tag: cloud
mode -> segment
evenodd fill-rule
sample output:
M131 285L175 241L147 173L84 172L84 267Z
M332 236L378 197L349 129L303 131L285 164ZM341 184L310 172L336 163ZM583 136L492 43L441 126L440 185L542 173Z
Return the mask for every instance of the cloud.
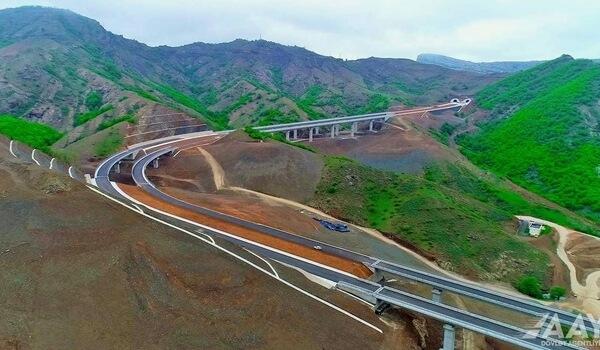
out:
M230 41L237 38L254 39L262 38L290 45L302 46L322 54L346 58L356 58L373 56L414 58L421 52L433 52L479 61L502 60L549 59L566 52L578 57L600 57L600 43L595 36L597 21L600 16L600 3L580 0L563 0L533 1L501 0L493 2L465 0L445 1L441 0L401 1L375 0L367 1L351 0L326 2L314 0L289 2L270 0L239 1L153 0L88 1L70 0L1 0L0 7L10 7L33 4L66 8L97 20L112 32L152 45L182 45L197 41L214 42Z

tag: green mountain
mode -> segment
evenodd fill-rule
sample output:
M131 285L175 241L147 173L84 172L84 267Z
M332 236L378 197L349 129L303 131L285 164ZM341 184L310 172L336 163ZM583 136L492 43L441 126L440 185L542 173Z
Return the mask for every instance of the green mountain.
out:
M394 104L414 105L443 101L455 96L470 94L498 77L456 71L403 59L388 59L372 58L349 61L319 55L299 47L285 46L271 42L238 40L221 44L196 43L179 47L152 47L108 32L96 21L65 10L39 7L23 7L0 11L0 113L5 113L49 124L63 131L88 130L72 138L80 138L94 131L100 122L155 111L157 105L183 112L207 122L214 128L238 127L250 124L263 124L383 110Z
M476 95L477 104L486 111L488 118L479 124L480 132L461 138L462 151L477 164L511 180L516 183L557 203L595 220L600 221L600 117L600 65L590 60L576 60L566 55L509 77L485 88Z
M457 70L481 73L513 73L528 69L542 63L542 61L509 61L487 62L473 62L437 54L425 53L417 56L417 62L436 65L443 67Z

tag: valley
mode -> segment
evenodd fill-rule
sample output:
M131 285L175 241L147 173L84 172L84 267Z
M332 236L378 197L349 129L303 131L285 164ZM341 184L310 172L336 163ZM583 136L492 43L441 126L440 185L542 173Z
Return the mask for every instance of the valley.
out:
M553 325L564 331L583 314L600 314L598 287L600 221L598 121L600 117L600 67L596 61L563 55L555 59L478 63L435 54L420 54L416 60L394 58L341 59L261 39L153 47L108 31L97 21L64 9L29 6L0 10L0 214L4 229L0 237L1 281L0 349L74 348L136 348L461 349L583 349L584 334L568 338L546 333ZM598 324L585 318L582 329L591 333ZM556 325L538 321L543 315L556 315Z

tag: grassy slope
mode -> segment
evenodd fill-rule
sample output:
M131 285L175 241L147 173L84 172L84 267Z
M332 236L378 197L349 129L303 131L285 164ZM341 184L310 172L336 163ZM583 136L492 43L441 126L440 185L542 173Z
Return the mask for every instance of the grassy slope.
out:
M417 176L402 175L376 170L342 158L329 157L314 199L311 204L341 218L363 225L372 227L393 235L425 252L434 253L444 268L483 279L514 282L521 274L532 274L543 280L548 280L548 256L518 238L506 233L505 228L513 217L509 211L473 197L455 189L440 184Z
M62 137L63 134L49 126L43 124L31 122L11 116L5 115L0 115L0 133L5 135L12 139L22 142L30 146L47 152L52 144Z
M556 60L510 77L481 91L477 97L479 105L491 111L491 116L509 116L480 126L481 132L464 138L459 142L463 147L463 152L477 164L509 178L516 183L568 208L579 212L600 222L600 180L598 169L600 162L600 143L597 138L600 113L595 105L600 97L600 66L587 60L574 60L562 57Z

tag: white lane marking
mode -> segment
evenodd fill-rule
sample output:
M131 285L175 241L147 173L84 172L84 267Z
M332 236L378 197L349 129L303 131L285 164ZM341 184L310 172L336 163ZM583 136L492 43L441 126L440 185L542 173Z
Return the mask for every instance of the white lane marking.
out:
M52 169L53 168L53 164L55 160L55 158L52 158L50 162L49 169Z
M278 279L280 278L279 275L275 269L270 262L269 262L264 258L248 249L244 248L243 249L245 250L256 257L261 260L270 267L272 271L274 276Z
M152 210L163 215L194 225L206 230L211 230L220 234L261 248L269 250L288 257L308 263L341 274L354 278L356 278L356 276L344 271L298 256L277 249L233 234L202 224L183 218L161 210L146 204L134 198L123 192L122 192L127 199L137 204ZM119 188L112 183L115 188Z
M240 256L230 251L195 234L170 223L161 220L143 212L138 212L133 208L113 198L90 186L86 186L91 190L113 201L118 203L131 210L160 223L185 233L206 243L244 262L271 277L290 287L315 300L322 303L339 312L357 321L382 334L384 333L380 328L329 302L304 290L297 286L285 280L271 274L267 270ZM213 230L220 232L219 230L211 228Z
M13 146L14 140L10 140L9 149L10 153L16 158L18 158L16 154L15 154L13 150Z
M73 166L70 166L68 169L68 173L71 178L75 179L75 178L72 173L72 170Z
M31 154L31 158L39 167L40 165L40 163L36 160L35 155L36 149L33 149Z

